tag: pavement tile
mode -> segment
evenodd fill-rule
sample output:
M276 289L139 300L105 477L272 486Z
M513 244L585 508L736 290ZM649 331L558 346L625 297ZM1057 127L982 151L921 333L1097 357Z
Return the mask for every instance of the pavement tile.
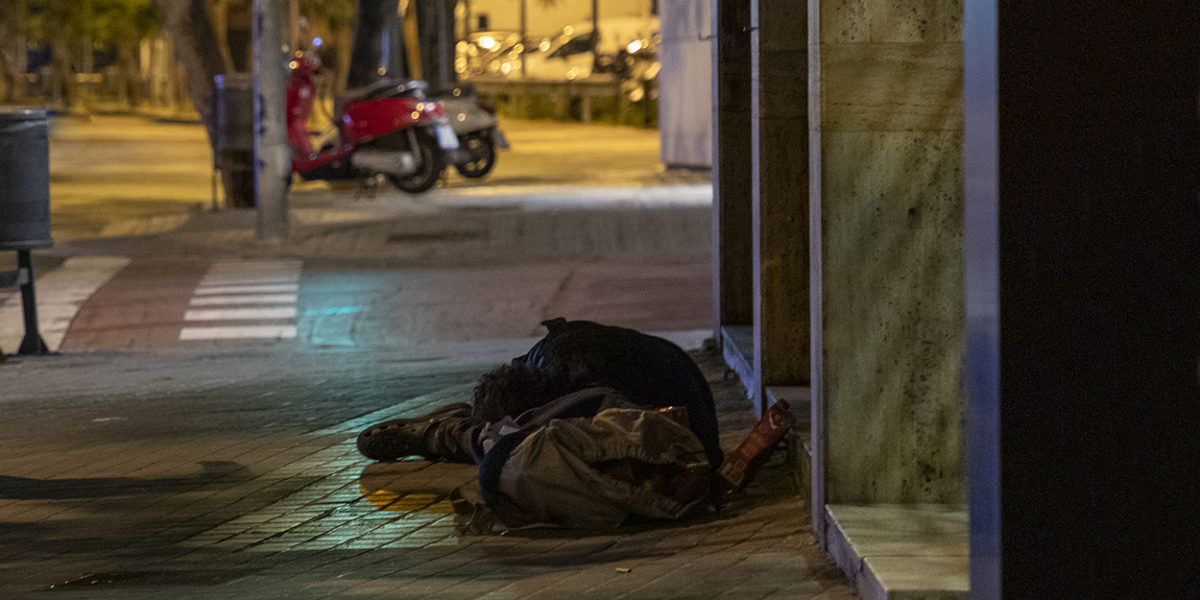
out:
M311 424L294 423L270 408L231 412L219 425L205 424L193 431L165 412L136 425L92 424L66 435L78 445L51 444L38 438L38 427L49 427L57 416L87 405L55 401L6 405L10 422L0 430L0 448L11 446L18 452L0 455L0 475L21 478L23 494L8 498L0 485L0 599L44 598L43 588L88 573L130 573L128 582L94 584L64 597L141 599L146 598L439 598L733 598L853 598L844 578L814 546L804 523L805 507L793 497L780 458L771 462L746 497L732 500L725 511L666 527L633 528L601 534L553 531L460 537L443 495L474 478L472 467L414 461L375 465L359 458L352 446L356 431L378 420L429 410L427 398ZM739 387L719 379L724 372L709 360L726 439L736 443L751 421ZM154 398L153 389L119 394L89 400L101 413L134 415L127 409ZM178 393L181 408L213 394L238 398L233 388L200 382ZM290 394L317 414L326 395L304 391L301 384ZM370 377L346 378L344 387L370 389ZM468 387L476 376L460 370L455 376ZM373 493L392 487L403 491L384 498Z

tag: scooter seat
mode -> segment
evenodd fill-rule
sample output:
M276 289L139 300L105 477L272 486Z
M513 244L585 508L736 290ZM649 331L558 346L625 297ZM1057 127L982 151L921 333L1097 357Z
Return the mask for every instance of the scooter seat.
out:
M347 90L344 96L345 103L382 98L404 97L408 96L422 98L427 87L427 82L416 80L382 79L369 85Z

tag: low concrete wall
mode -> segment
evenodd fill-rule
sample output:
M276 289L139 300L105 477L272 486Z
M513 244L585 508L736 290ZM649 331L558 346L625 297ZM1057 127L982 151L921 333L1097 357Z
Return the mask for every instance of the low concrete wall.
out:
M474 79L467 82L474 86L481 100L496 107L501 114L512 118L570 120L588 123L593 121L650 128L657 127L658 115L655 81L640 82L642 100L635 102L631 100L629 84L608 75L595 75L584 80L570 81L517 80L497 79Z

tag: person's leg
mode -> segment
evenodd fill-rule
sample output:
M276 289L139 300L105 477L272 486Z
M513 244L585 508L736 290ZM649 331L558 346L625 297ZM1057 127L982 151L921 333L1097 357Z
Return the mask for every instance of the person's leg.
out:
M361 454L374 460L391 461L410 456L420 456L429 460L441 460L453 462L475 463L471 450L470 423L471 406L464 403L456 403L441 407L421 417L392 420L377 424L361 432L357 439L357 448Z

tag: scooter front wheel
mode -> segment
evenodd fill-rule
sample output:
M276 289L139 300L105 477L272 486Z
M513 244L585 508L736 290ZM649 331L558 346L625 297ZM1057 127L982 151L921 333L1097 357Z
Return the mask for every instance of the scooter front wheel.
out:
M496 161L496 150L495 145L489 134L472 133L460 139L460 144L467 152L469 157L467 161L455 164L455 169L463 176L469 178L482 178L492 170Z
M442 152L436 140L430 133L424 130L415 131L416 146L413 150L418 160L418 168L415 173L405 176L390 175L389 179L398 189L413 194L425 192L432 188L440 178L446 166Z

